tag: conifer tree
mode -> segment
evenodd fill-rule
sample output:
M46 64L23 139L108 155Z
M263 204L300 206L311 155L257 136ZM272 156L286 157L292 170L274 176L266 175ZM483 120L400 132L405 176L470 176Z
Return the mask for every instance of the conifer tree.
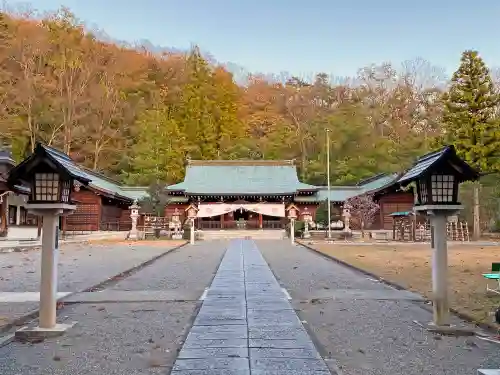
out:
M177 182L182 179L185 159L185 151L183 147L184 138L178 127L176 120L172 116L173 111L171 107L160 102L153 108L147 110L141 113L137 121L137 126L139 130L136 141L132 149L132 157L130 163L129 170L125 175L125 182L129 184L138 185L147 185L171 183Z
M453 75L451 85L448 92L444 96L444 109L443 118L445 134L444 139L447 143L454 144L459 155L470 164L482 172L495 172L500 170L500 133L497 129L499 123L496 114L499 98L487 67L477 51L468 50L463 52L459 68ZM480 235L479 206L479 184L474 184L474 239L479 239Z
M463 53L459 69L454 73L449 91L444 95L444 128L446 132L445 139L455 145L458 154L474 167L484 172L500 171L500 132L496 131L498 124L495 113L499 101L499 97L495 90L489 71L478 52L469 50Z
M196 47L192 49L187 59L188 81L182 88L181 99L181 104L178 115L180 127L186 137L189 149L189 155L191 158L210 159L216 159L217 155L217 141L216 126L213 111L214 102L212 97L213 83L211 68L207 62L201 55L200 50Z

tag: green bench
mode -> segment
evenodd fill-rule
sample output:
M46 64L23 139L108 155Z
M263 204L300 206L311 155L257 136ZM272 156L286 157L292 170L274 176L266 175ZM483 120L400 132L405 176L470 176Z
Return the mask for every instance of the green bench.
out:
M491 269L491 273L486 273L482 276L488 280L496 280L496 285L494 288L490 288L490 287L487 282L487 284L486 288L487 292L491 292L495 293L500 294L500 263L492 263Z

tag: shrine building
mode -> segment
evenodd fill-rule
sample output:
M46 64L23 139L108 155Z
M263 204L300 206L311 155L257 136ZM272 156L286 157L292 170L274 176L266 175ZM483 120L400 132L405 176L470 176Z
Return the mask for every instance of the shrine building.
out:
M180 215L185 221L187 208L192 205L198 209L195 228L203 230L232 229L282 229L288 221L286 214L287 209L293 206L298 212L299 219L309 216L315 222L316 212L321 203L328 200L328 187L309 185L299 180L295 163L291 160L188 160L184 181L167 187L169 200L165 210L165 217L170 218L175 215ZM381 208L372 229L392 229L392 218L390 214L397 211L411 210L413 203L413 193L400 191L396 183L398 174L382 174L364 180L353 186L330 186L330 199L333 205L333 214L340 215L344 202L349 198L366 193L373 193Z
M188 160L184 181L167 187L168 202L165 208L164 220L169 223L174 216L185 222L188 207L194 206L197 212L195 228L203 230L246 229L283 229L288 222L287 213L288 208L295 208L299 220L308 219L315 222L318 207L329 199L327 186L316 186L304 183L299 180L295 163L289 160ZM42 152L85 175L90 182L79 190L72 193L72 200L76 202L77 208L73 214L61 219L60 227L64 233L75 234L102 231L128 231L131 224L129 207L135 200L139 201L148 196L147 188L126 186L103 175L75 163L68 155L45 145L38 145L35 152ZM332 217L340 218L346 199L370 192L380 207L379 213L369 229L391 229L393 224L392 213L411 211L413 206L413 191L402 191L398 182L399 173L377 175L359 182L352 186L330 186L330 200L332 204ZM29 189L22 186L7 187L6 182L10 169L16 164L8 151L0 150L0 238L34 238L40 235L40 222L37 217L28 212L26 205ZM352 221L352 228L356 230L356 222Z

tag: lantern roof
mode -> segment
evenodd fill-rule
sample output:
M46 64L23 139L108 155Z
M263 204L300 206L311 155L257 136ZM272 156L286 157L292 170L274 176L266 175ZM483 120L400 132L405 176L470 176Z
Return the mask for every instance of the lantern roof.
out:
M291 203L288 207L287 206L285 210L288 211L292 209L296 209L294 210L299 211L298 207L296 205L292 203L292 205Z
M85 185L92 181L91 180L88 175L69 158L69 156L57 150L39 143L37 143L33 153L18 165L11 170L9 174L8 183L11 187L27 181L32 174L32 169L36 167L39 163L44 161L71 178Z
M189 209L190 209L192 208L196 210L197 211L198 211L198 207L194 204L190 204L185 210L186 213Z
M446 174L451 174L455 176L459 182L474 181L480 177L480 173L473 168L457 155L454 145L448 145L436 151L427 154L417 159L413 166L404 173L397 181L400 185L405 186L414 181L422 177L425 177L434 172Z
M29 185L28 183L24 184L20 183L27 179L30 175L30 170L42 158L46 158L57 168L61 169L72 178L80 182L90 189L104 196L121 200L132 204L134 200L138 201L148 196L147 187L137 187L125 186L118 182L98 172L89 169L78 164L67 155L51 147L38 143L32 155L31 155L17 166L11 169L8 184L10 188L23 194L29 194L29 188L23 185Z

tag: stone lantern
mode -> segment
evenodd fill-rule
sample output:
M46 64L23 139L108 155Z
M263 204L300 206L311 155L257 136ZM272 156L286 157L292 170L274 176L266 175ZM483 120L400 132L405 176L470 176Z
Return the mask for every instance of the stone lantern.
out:
M136 240L139 239L139 234L137 228L137 224L139 216L139 211L140 207L137 203L137 200L134 200L132 205L130 206L129 207L131 213L130 214L132 225L131 229L128 235L128 239L132 240Z
M301 214L302 218L304 222L304 235L303 233L304 238L310 238L311 236L309 230L310 223L312 222L312 214L308 211L307 206L304 211Z
M190 235L190 243L194 245L195 239L195 219L197 215L198 209L192 204L186 209L188 218L190 221L190 228L191 226Z
M472 168L457 155L454 146L445 146L444 148L420 157L415 163L397 182L402 186L407 186L411 183L416 183L416 202L413 209L429 217L431 224L432 269L433 297L433 320L431 324L436 330L449 326L449 312L447 282L447 239L446 226L448 217L454 215L462 209L462 205L458 202L459 183L467 181L473 181L478 179L480 174Z
M342 212L342 216L344 220L344 232L350 233L351 232L350 225L350 220L351 216L350 209L349 205L344 205Z
M62 333L72 325L56 323L57 281L57 269L58 249L57 236L59 217L70 214L77 208L71 199L71 192L83 185L87 185L91 180L90 176L81 169L66 155L54 149L38 143L35 148L33 154L10 171L8 182L9 187L13 188L19 185L29 187L30 193L26 208L35 215L41 216L43 221L42 234L41 269L39 326L34 328L20 329L15 335L24 336L32 335L39 336L56 336Z
M290 220L290 234L291 244L294 245L295 243L295 237L294 239L295 233L295 221L297 217L297 209L294 205L292 205L287 208L288 213L288 217Z
M171 228L174 230L174 234L172 235L172 239L180 239L182 238L182 234L180 232L181 226L180 213L178 209L179 208L175 208L174 212L173 212L170 224Z

